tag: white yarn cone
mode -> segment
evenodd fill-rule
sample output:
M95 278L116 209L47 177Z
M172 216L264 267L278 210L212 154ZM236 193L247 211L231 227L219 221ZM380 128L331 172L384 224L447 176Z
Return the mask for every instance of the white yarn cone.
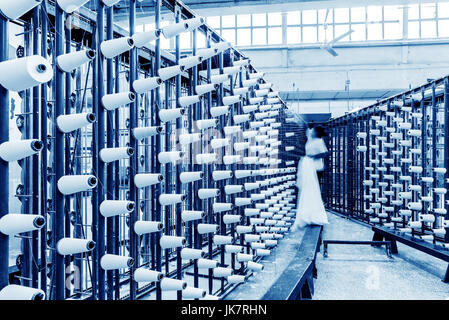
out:
M250 143L248 142L237 142L235 143L234 143L233 147L236 152L242 151L248 149L250 145Z
M248 124L250 124L250 128L258 128L263 126L264 124L264 122L262 121L253 121Z
M213 269L213 275L216 277L226 277L232 275L233 275L234 271L231 268L217 267Z
M245 247L240 245L234 245L226 244L225 247L225 252L228 253L236 253L243 252Z
M90 0L58 0L56 1L63 11L64 11L69 14L70 14L77 10L89 1Z
M213 117L218 117L229 113L230 109L230 107L228 106L220 106L216 107L211 107L210 110L210 115Z
M101 257L100 262L100 266L105 270L113 270L132 267L134 264L134 259L130 257L117 255L110 254L106 254Z
M160 126L151 126L149 127L137 127L132 129L133 136L138 140L143 139L148 137L153 136L162 132L163 128Z
M121 0L102 0L102 2L103 2L105 6L110 7L118 3Z
M250 234L244 234L244 238L246 242L259 241L260 239L260 235Z
M62 194L67 195L74 194L74 193L87 191L94 188L97 184L97 180L95 176L91 175L65 175L60 178L57 183L58 189Z
M274 104L280 102L280 99L278 98L267 98L266 101L267 104Z
M230 275L232 276L228 276L227 279L228 283L235 284L241 283L245 282L245 276L241 275Z
M164 277L160 282L160 284L161 290L166 291L176 291L183 290L187 287L187 283L185 281L176 279L172 279L167 277Z
M251 176L252 172L252 170L235 170L234 172L234 176L238 179L245 178Z
M258 85L258 89L269 89L271 88L273 84L271 83L259 83Z
M197 260L197 265L199 269L210 269L214 268L218 266L218 261L210 259L207 259L201 258Z
M248 113L256 111L258 109L258 105L250 105L252 104L248 105L242 107L242 111L245 113Z
M201 223L197 225L197 230L199 234L201 234L214 233L218 231L218 225L216 224L207 224Z
M184 153L180 151L169 151L165 152L160 152L158 155L158 161L162 164L173 163L182 159L184 155Z
M214 244L219 245L223 245L232 243L233 238L231 236L215 235L214 234L213 239Z
M95 247L95 242L91 240L86 239L68 238L62 238L57 242L56 246L57 252L61 255L72 255L90 251L94 249Z
M249 191L257 189L260 187L260 184L257 182L253 183L244 183L244 185L245 191Z
M223 41L224 42L214 43L211 47L218 49L218 52L222 52L230 48L232 43Z
M244 210L244 214L246 217L255 216L260 214L260 209L252 208L245 208Z
M236 227L236 231L238 234L242 234L249 233L253 232L254 230L253 226L244 226L240 225Z
M110 111L122 106L126 105L135 101L135 94L132 92L123 92L121 93L107 94L103 96L101 100L102 104L105 109Z
M225 74L234 75L242 71L244 68L240 66L229 66L231 67L227 67L223 68L223 73Z
M163 225L161 222L157 221L136 221L134 225L134 229L135 233L139 235L157 232L159 232L163 230Z
M62 115L58 116L56 120L57 126L60 131L64 133L68 133L86 126L96 121L96 116L92 113L77 113L79 114L74 114Z
M160 183L164 180L162 175L160 174L146 173L142 173L140 174L136 174L134 177L134 182L137 188L141 188L149 186Z
M159 77L146 77L148 78L139 79L134 81L133 84L133 89L136 93L141 94L143 94L152 90L160 86L163 82L161 78Z
M230 135L235 134L242 131L241 127L237 125L235 126L227 126L223 127L224 134L226 135Z
M204 173L200 171L197 172L182 172L180 175L180 179L181 183L188 183L203 179Z
M0 290L0 300L43 300L45 299L45 294L42 290L24 286L14 284L6 285L6 286Z
M1 85L8 90L15 91L22 91L47 82L51 80L53 76L53 70L51 65L47 60L40 56L36 55L29 56L0 62L0 85Z
M173 37L183 32L185 32L188 30L189 26L187 22L185 21L181 21L181 22L168 25L162 28L162 33L166 39L172 38Z
M218 49L216 48L204 48L197 50L197 55L202 57L203 61L204 60L208 59L218 54Z
M241 115L234 115L233 120L234 120L234 124L238 124L246 122L250 120L250 116L248 114L245 114Z
M104 148L100 150L99 155L100 158L102 162L108 163L131 157L134 153L134 152L133 148L127 147L119 147L115 148Z
M206 153L204 154L197 154L195 157L197 164L207 164L212 163L216 161L217 157L215 153Z
M179 142L182 146L186 146L193 143L200 141L202 137L202 134L200 133L188 133L186 134L180 134L179 137Z
M183 66L185 71L186 70L189 69L201 63L203 59L201 56L195 55L197 56L191 56L179 59L178 64L179 62L179 65Z
M234 95L230 96L227 96L223 97L223 105L232 105L241 101L241 96L239 95Z
M184 248L181 251L181 255L182 259L198 259L203 258L206 254L205 252L200 249Z
M268 89L262 89L258 90L255 90L254 92L256 97L263 97L268 95L269 91Z
M250 79L258 79L262 78L265 74L261 72L258 72L254 73L250 73L249 76Z
M229 81L230 77L229 75L225 74L220 74L218 75L212 75L210 78L210 83L215 84L220 84L224 82Z
M246 66L250 63L250 59L243 59L235 61L232 63L235 65L242 66Z
M242 219L243 218L239 215L236 215L227 214L223 215L223 222L224 224L228 224L239 223Z
M165 81L180 74L184 71L184 67L179 65L175 65L169 67L161 68L158 70L158 74L160 78L164 81Z
M249 80L244 80L242 81L242 85L245 87L251 87L256 85L258 81L258 79L247 79Z
M243 262L252 261L253 257L253 255L251 254L237 253L236 258L237 261L239 262Z
M132 38L130 37L120 37L122 38L118 38L110 40L105 40L100 44L100 48L102 53L106 58L111 59L117 56L130 50L134 47L134 42Z
M262 264L251 261L248 261L247 265L248 269L249 269L253 271L261 271L265 268L264 267Z
M219 86L218 84L214 84L210 83L212 84L207 84L197 85L195 88L195 92L200 95L203 95L209 92L211 92L217 90Z
M192 31L198 28L204 24L205 23L205 19L202 17L195 17L197 18L193 18L182 21L185 22L188 24L188 27L186 31Z
M159 197L159 203L164 206L173 205L177 203L180 203L186 200L186 195L182 194L161 194Z
M232 210L233 210L234 206L232 203L220 203L216 202L212 204L213 210L213 212L216 213Z
M20 233L32 231L40 229L45 225L46 221L45 217L40 215L24 214L5 214L0 220L0 232L6 235L12 236Z
M239 155L226 155L228 156L223 156L223 163L226 165L234 164L235 163L240 162L242 157Z
M212 177L214 181L224 180L225 179L229 179L233 177L233 172L229 170L218 170L212 172Z
M235 206L242 206L251 205L253 202L254 201L250 198L238 197L236 197L234 201Z
M140 267L135 270L133 275L134 281L139 282L157 282L161 281L164 277L163 273L161 272L145 268L146 267Z
M205 212L203 211L185 210L183 212L182 210L181 217L184 222L185 222L203 219L205 215Z
M198 197L202 200L219 196L220 194L220 190L215 188L202 188L198 190Z
M183 108L174 108L170 109L161 109L158 114L159 118L162 122L167 122L175 120L180 117L182 117L185 112L185 109Z
M198 120L195 122L195 126L200 130L203 130L214 127L218 124L218 119L201 119L203 120Z
M256 249L256 256L266 256L270 255L271 251L267 249Z
M230 143L230 139L226 138L212 138L214 139L210 140L210 145L212 149L216 149L224 147L229 145Z
M42 149L43 145L41 141L33 139L26 140L16 140L4 142L0 145L0 156L3 160L8 162L15 161L31 156L38 153Z
M183 246L186 242L186 240L184 237L172 236L163 235L160 239L160 245L162 249L174 248Z
M88 49L79 51L73 52L61 55L56 58L56 62L58 66L62 71L67 72L71 72L75 69L88 62L94 59L96 54L94 50Z
M199 95L194 95L190 96L183 96L178 98L178 104L182 107L186 107L199 102L201 101L201 96Z
M265 99L262 97L255 97L253 98L249 98L249 100L248 100L250 104L255 104L260 103Z
M186 287L182 292L182 296L184 299L188 299L203 298L206 296L206 291L202 289L193 287Z
M133 211L135 207L135 203L133 201L121 200L103 200L99 208L101 214L105 217L110 217L127 214Z
M233 90L233 94L236 95L240 95L240 96L244 95L249 92L249 87L244 87L240 88L236 88Z
M7 18L11 20L15 20L19 18L26 13L40 4L41 4L42 0L17 0L13 1L0 1L0 13Z
M160 30L150 30L152 31L147 31L143 32L135 33L132 37L135 47L140 48L141 48L147 45L151 42L159 38L160 34Z

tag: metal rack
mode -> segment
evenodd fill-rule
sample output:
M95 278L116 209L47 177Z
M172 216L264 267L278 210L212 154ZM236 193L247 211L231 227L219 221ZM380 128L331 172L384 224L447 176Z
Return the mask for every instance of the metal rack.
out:
M129 33L114 24L113 9L100 0L90 0L95 12L82 7L73 13L53 1L34 2L34 7L13 19L3 12L0 19L1 63L16 58L9 56L9 25L14 24L24 31L25 56L38 55L51 62L53 73L52 79L21 92L13 92L0 85L0 143L9 141L10 116L12 112L24 139L40 140L41 150L19 160L22 182L15 195L10 194L12 163L0 158L0 202L6 204L17 198L21 203L20 213L44 217L45 225L9 236L0 231L0 298L13 284L18 298L31 298L25 292L32 288L31 299L138 299L155 291L155 299L164 299L167 286L177 292L176 299L185 299L185 275L192 274L194 287L205 291L195 295L191 289L187 298L201 298L207 292L209 297L217 298L245 279L288 229L294 218L295 198L292 187L298 152L285 152L285 146L294 146L301 128L288 122L285 105L243 54L230 46L213 30L203 23L192 29L193 47L191 52L180 47L179 32L174 34L176 48L174 54L161 50L160 36L154 38L156 44L119 50L112 56L101 45L112 40L135 40L137 0L130 0ZM217 48L215 53L139 94L134 86L135 80L161 77L161 70L179 65L182 58L197 55L204 48L197 48L197 32L205 33L208 48ZM160 12L162 5L174 13L174 24L199 17L180 1L157 0L154 12L156 31L160 33ZM216 259L218 267L232 269L233 276L216 276L212 266L203 275L197 259L182 259L182 248L195 248L207 253L202 259ZM197 86L212 83L212 76L229 74L228 80L216 81L218 88L201 95L201 99L183 106L180 98L198 95ZM64 70L58 57L87 50L91 57L70 70ZM87 113L88 121L72 130L63 130L60 117ZM9 250L11 237L21 237L22 248L15 267L10 265L11 254ZM64 192L61 180L78 177L89 185L71 192ZM217 235L230 238L234 246L242 246L247 257L238 252L227 254L225 242L217 242ZM167 236L184 237L186 244L162 248L161 239ZM138 174L158 174L163 180L142 185L135 180ZM201 179L185 183L179 178L182 172L203 172ZM183 152L184 158L174 161L161 161L161 152ZM162 110L186 109L181 116L167 120L160 115ZM151 232L136 233L135 223L154 221ZM205 212L200 219L182 220L182 213L189 210ZM239 193L227 192L226 186L259 183L257 188L244 187ZM201 140L180 144L180 135L201 133ZM212 151L210 144L212 138L229 138L228 144ZM19 114L10 107L11 95L22 100L23 108ZM198 189L219 189L217 197L199 197ZM218 225L218 232L198 233L199 224ZM212 177L215 171L232 171L231 178L218 180ZM183 195L180 201L162 203L160 195ZM123 99L124 92L130 100L110 107L104 98ZM198 155L215 152L217 161L198 161ZM3 205L0 214L0 228L10 212L7 204ZM228 105L229 111L213 117L211 109ZM146 128L153 133L140 136L135 133L135 128ZM233 204L226 210L214 210L216 203ZM217 119L215 124L200 126L200 120ZM226 222L230 215L239 215L241 220L232 223ZM200 287L202 277L208 278L207 287ZM249 115L245 121L236 120L240 115ZM231 156L232 162L223 162L223 156ZM251 227L251 231L244 231L236 226ZM266 211L266 218L253 219ZM113 213L103 208L108 205L113 206ZM242 131L255 133L244 138ZM230 134L224 129L240 128ZM245 209L259 210L254 215ZM249 201L244 205L237 205L238 201ZM127 155L116 155L126 149ZM233 102L232 96L242 95ZM87 248L80 249L80 242Z

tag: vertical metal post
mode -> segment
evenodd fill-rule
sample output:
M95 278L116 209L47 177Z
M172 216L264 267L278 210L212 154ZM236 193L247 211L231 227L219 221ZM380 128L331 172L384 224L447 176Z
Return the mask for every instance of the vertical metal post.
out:
M0 144L9 140L9 94L8 90L0 85ZM0 185L0 203L4 204L0 208L0 218L9 213L9 207L7 204L9 203L9 163L0 158L0 181L3 181ZM9 237L6 235L0 232L0 290L8 284L9 270ZM2 16L0 16L0 39L1 43L0 50L0 62L5 61L9 59L9 46L8 21Z
M161 184L157 184L154 188L152 193L153 199L153 203L155 203L156 217L156 221L161 221L161 206L158 200L158 198L161 193ZM160 126L161 121L160 120L156 113L158 113L161 107L160 102L160 89L159 87L155 89L155 105L153 110L155 115L154 120L154 126ZM153 153L153 160L155 164L155 172L160 174L161 170L161 166L157 158L157 154L161 149L161 136L157 135L155 139L156 141L156 149ZM156 270L161 272L161 258L160 233L156 233L155 239L156 245ZM158 37L155 44L155 71L157 72L161 65L160 40ZM155 25L156 29L160 29L160 20L161 0L156 0L155 5ZM156 282L156 299L161 301L162 295L160 282Z
M108 217L106 220L107 227L106 238L106 249L107 253L113 254L115 253L114 234L114 223L115 217ZM106 190L107 199L120 199L114 196L114 170L115 162L111 162L107 164L107 179ZM107 148L112 148L114 145L114 129L113 116L115 111L106 111L107 115L106 123L107 141ZM113 73L113 58L109 59L106 59L106 94L112 94L114 90ZM113 6L106 8L106 40L110 40L113 39ZM110 269L106 274L107 278L107 300L113 300L113 279L115 271Z
M130 248L130 255L134 260L134 264L130 269L130 300L136 300L136 283L132 278L135 269L138 264L137 245L137 239L136 235L133 231L133 227L140 209L138 205L138 195L136 191L136 187L134 183L134 179L130 179L129 184L130 200L135 202L137 209L130 213L130 226L129 230ZM138 167L138 142L134 137L132 133L133 128L137 127L137 117L138 95L136 95L136 100L130 104L130 124L129 139L130 147L134 149L134 154L130 159L130 176L133 177L137 173ZM137 51L134 47L130 52L130 63L129 78L130 90L132 90L132 85L137 76ZM135 32L136 8L136 0L130 0L129 27L131 37Z
M64 207L64 195L56 189L55 210L55 224L53 228L55 243L64 237L65 214ZM65 161L64 150L64 134L59 130L55 130L55 143L54 147L55 161L54 165L55 175L55 181L58 181L64 174L64 165ZM65 279L64 256L56 253L55 260L55 297L57 300L61 300L65 299ZM64 114L64 72L58 68L55 68L55 107L54 118ZM55 55L56 57L64 53L64 46L63 31L64 25L63 21L64 15L63 11L57 3L55 10Z
M119 238L120 230L120 217L116 216L114 219L114 254L119 254L120 248L120 242ZM116 199L120 199L120 161L115 161L114 184L114 195ZM114 142L115 146L120 146L120 110L118 107L115 111L115 115L114 117L115 123ZM115 57L115 93L120 93L120 57ZM114 287L115 295L115 299L118 300L120 296L120 283L119 270L114 270L114 278L115 282Z
M98 159L98 154L105 144L105 121L104 112L101 100L105 93L104 86L104 56L102 55L100 45L104 39L104 5L102 0L97 0L97 36L96 40L97 48L97 72L96 85L98 94L96 98L96 112L97 124L96 139L97 143L94 157L98 169L96 171L98 182L96 189L93 194L96 194L96 203L93 204L93 214L95 214L97 219L97 237L96 241L97 257L97 262L99 262L101 258L105 253L105 219L99 212L98 207L104 199L105 191L105 173L104 175L105 166L104 162ZM98 300L105 300L105 272L98 263Z
M40 140L43 142L43 146L41 154L41 165L40 169L41 173L41 196L40 214L47 218L47 168L48 164L47 152L48 148L47 135L47 83L41 85L40 119L41 123L41 136ZM47 258L46 254L47 246L47 223L40 231L40 253L41 251L40 260L40 288L47 294ZM47 14L46 5L46 0L41 5L41 43L41 56L46 59L47 57L47 31L48 26L46 12Z
M444 80L444 166L446 169L449 168L449 80L447 76ZM449 174L447 171L444 175L444 182L445 180L444 186L447 190L449 188L449 184L448 180ZM444 219L449 219L449 206L446 200L444 203L444 208L447 210ZM449 242L449 228L446 228L445 238L445 242Z

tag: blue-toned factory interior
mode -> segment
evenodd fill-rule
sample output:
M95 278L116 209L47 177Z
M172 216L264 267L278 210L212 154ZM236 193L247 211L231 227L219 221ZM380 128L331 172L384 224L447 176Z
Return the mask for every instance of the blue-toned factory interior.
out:
M0 300L141 300L257 300L449 300L449 203L446 197L449 184L449 1L381 0L184 0L0 0Z

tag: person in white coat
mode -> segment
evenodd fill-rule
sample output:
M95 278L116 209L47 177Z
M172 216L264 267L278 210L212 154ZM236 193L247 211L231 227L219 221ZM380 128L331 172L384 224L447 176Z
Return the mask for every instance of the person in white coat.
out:
M318 138L316 130L313 128L306 131L307 141L305 147L305 156L301 158L298 164L296 185L299 189L297 200L296 218L292 228L295 230L303 227L307 225L323 225L328 223L327 215L323 204L317 172L324 169L324 162L321 155L328 151L322 139Z

